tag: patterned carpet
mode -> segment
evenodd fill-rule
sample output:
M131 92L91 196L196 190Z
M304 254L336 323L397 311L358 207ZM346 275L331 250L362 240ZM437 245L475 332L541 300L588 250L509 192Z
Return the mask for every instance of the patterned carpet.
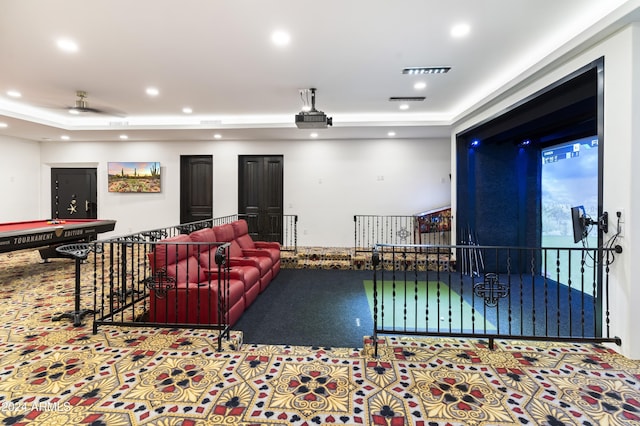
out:
M283 251L281 255L282 267L293 269L309 269L368 270L372 269L371 259L372 249L361 248L357 250L343 247L298 247L294 250ZM382 261L381 267L387 270L397 269L406 266L415 264L418 271L430 270L435 271L444 271L455 265L455 257L451 255L431 253L414 253L405 259L400 256L394 259L389 253Z
M241 333L235 333L223 352L216 352L213 334L201 330L113 329L103 327L93 336L88 316L83 327L74 328L67 320L51 322L53 314L71 309L73 302L73 261L55 260L48 264L39 264L37 252L27 251L0 255L0 422L4 425L326 425L625 425L640 424L640 362L630 360L603 346L536 342L497 341L494 351L478 340L387 338L380 341L378 358L373 357L371 342L366 338L361 349L250 345L243 345ZM83 306L91 302L91 288L83 288Z

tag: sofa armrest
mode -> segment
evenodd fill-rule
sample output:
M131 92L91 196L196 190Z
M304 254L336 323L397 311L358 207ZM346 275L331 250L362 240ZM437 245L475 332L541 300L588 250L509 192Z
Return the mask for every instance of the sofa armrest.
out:
M245 275L240 271L232 269L228 269L222 273L227 273L230 279L235 279L243 281ZM216 267L215 269L205 269L204 271L205 275L213 281L218 279L219 271Z
M257 249L242 249L242 252L244 256L260 257L270 257L270 255L268 251Z
M257 249L276 249L280 250L281 248L280 244L277 242L269 242L259 241L254 243Z
M249 258L241 257L229 257L227 260L229 266L251 266L260 269L260 266L257 260Z

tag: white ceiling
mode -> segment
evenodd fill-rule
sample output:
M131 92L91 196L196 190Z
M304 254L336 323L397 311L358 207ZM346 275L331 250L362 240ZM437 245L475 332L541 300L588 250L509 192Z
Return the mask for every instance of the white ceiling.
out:
M322 139L384 138L393 129L398 137L448 137L450 124L479 105L565 53L604 36L637 18L640 0L326 0L314 2L298 0L0 0L0 123L6 123L0 134L34 140L58 140L63 133L73 141L119 140L119 135L127 134L130 140L212 140L216 132L225 140L268 140L307 139L312 131L296 129L293 116L303 108L298 89L317 88L316 107L333 117L334 126L317 132ZM64 108L74 104L76 90L86 90L90 107L120 112L119 116L89 113L72 117ZM448 75L403 76L401 69L414 66L452 66ZM398 103L387 100L394 96L427 96L424 102L411 102L409 110L401 111ZM72 38L79 47L76 53L65 53L55 46L59 37ZM287 31L291 38L289 45L278 47L270 39L275 30ZM449 31L457 23L468 23L471 32L465 38L453 38ZM149 85L158 88L161 94L153 99L144 93ZM417 80L426 82L426 89L418 91L412 87ZM9 90L18 90L23 96L17 99L7 96ZM190 115L181 112L186 105L194 110Z

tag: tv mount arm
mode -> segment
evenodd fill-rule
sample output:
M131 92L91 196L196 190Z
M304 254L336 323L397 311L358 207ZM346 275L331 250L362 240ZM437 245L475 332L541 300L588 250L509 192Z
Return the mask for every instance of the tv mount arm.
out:
M587 216L583 217L582 219L584 223L585 226L588 226L595 225L601 230L605 233L608 233L608 212L604 212L598 219L599 220L594 220Z

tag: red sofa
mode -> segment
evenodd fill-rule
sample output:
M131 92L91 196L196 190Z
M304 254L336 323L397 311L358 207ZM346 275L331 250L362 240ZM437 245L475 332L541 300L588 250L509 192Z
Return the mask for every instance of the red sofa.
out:
M246 259L226 259L226 266L231 278L237 279L243 282L244 290L245 308L252 304L260 292L260 288L261 274L259 269L252 260ZM193 242L206 243L217 240L213 228L207 228L192 232L189 236ZM207 250L205 245L198 255L199 264L207 270L215 270L217 267L211 252Z
M273 262L268 251L255 249L243 249L235 239L233 224L224 224L213 228L216 237L219 242L230 242L229 258L229 262L232 267L242 262L249 262L260 271L260 291L264 291L273 278Z
M280 247L278 243L254 242L249 235L246 221L239 220L232 223L204 229L162 240L155 244L154 250L148 255L153 276L170 281L169 288L165 289L157 283L150 284L149 322L201 324L218 324L218 266L215 262L216 250L221 243L230 243L224 273L229 279L228 289L220 291L229 326L235 324L246 308L250 306L278 273L280 269Z

